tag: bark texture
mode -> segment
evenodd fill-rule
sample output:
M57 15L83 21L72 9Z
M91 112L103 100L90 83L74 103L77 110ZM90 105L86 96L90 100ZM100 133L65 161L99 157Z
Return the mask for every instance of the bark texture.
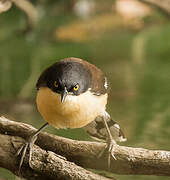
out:
M19 158L15 155L16 151L20 146L24 142L22 138L16 136L4 135L0 134L0 167L2 167L8 169L14 173L15 174L24 178L33 180L36 179L40 179L47 180L45 179L54 180L101 180L101 179L105 180L109 180L109 178L106 178L88 171L72 162L67 161L66 158L65 158L50 151L46 151L42 149L35 145L33 149L33 155L31 161L30 167L29 168L28 161L28 154L25 158L23 166L20 172L18 172L18 164Z
M102 170L108 170L107 163L107 154L105 154L98 159L98 156L105 146L106 144L102 143L82 141L77 141L44 133L40 133L37 139L32 158L31 163L31 168L29 167L28 162L28 157L24 159L24 164L21 172L24 177L31 173L36 178L40 176L42 178L49 177L57 179L61 179L62 175L64 175L65 179L87 179L86 176L81 176L81 171L83 175L87 175L88 179L96 179L102 177L86 170L80 167ZM110 172L120 174L130 174L153 175L157 175L170 176L170 152L168 151L151 150L140 148L135 148L116 145L115 148L115 154L116 160L111 158L111 165ZM17 174L17 170L19 158L15 156L16 150L20 147L23 142L23 138L25 139L31 135L36 129L29 125L22 123L11 121L1 116L0 121L0 166L8 169Z

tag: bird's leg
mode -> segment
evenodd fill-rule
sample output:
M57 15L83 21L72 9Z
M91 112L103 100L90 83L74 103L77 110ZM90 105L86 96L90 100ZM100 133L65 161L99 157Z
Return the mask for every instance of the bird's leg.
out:
M108 156L108 166L110 169L110 165L111 155L116 161L116 158L114 154L114 148L117 144L115 140L114 140L112 136L109 128L105 118L103 118L104 123L108 134L108 140L106 150L107 148L109 153Z
M49 123L45 123L44 125L29 137L26 141L18 150L16 154L18 157L21 153L21 157L19 165L19 173L21 168L21 167L23 163L24 158L26 154L27 149L29 148L29 165L30 165L32 153L32 145L33 147L35 140L36 142L37 136L48 124Z
M115 140L113 138L108 125L106 120L109 118L110 120L110 116L106 111L105 114L103 118L104 124L106 128L108 135L107 145L105 149L104 150L104 151L108 150L109 154L108 155L108 168L110 168L111 155L116 161L116 158L114 154L114 149L116 145L117 147L117 144Z

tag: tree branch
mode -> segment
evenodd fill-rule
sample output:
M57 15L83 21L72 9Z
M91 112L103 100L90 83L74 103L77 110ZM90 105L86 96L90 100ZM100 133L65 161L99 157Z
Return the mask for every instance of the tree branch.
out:
M27 30L32 30L35 26L37 22L38 17L38 13L37 10L31 2L32 1L26 0L11 0L11 2L12 2L26 14L27 20L27 26L26 30L29 31Z
M12 5L12 2L9 0L0 0L0 13L4 12L10 9Z
M159 9L161 11L168 16L170 16L170 0L138 0L140 1L148 4Z
M15 174L23 177L27 179L35 180L40 179L47 180L45 179L54 180L62 180L60 179L68 180L72 179L81 180L111 180L108 178L102 177L98 175L84 169L79 166L78 166L73 163L68 161L63 157L56 154L50 151L46 151L42 149L35 145L33 148L33 155L31 161L31 169L28 165L28 154L25 159L22 170L21 171L19 175L18 168L18 163L17 165L19 158L18 160L16 156L13 155L15 154L17 149L21 146L24 141L20 137L14 136L4 135L0 134L0 159L1 159L0 163L0 167L2 167L6 168L10 170Z
M120 146L115 146L115 156L117 160L111 159L111 165L110 172L120 174L132 174L137 175L135 174L152 175L159 175L170 176L170 152L167 151L149 150L141 148L136 148ZM57 154L58 154L67 158L67 160L71 161L83 167L90 168L94 169L107 170L107 155L101 156L103 157L97 158L100 152L102 151L106 144L102 143L81 141L77 141L44 133L40 133L36 142L37 145L46 150L51 151L55 153L56 158L58 158ZM22 137L24 139L28 137L32 133L36 130L36 129L29 125L22 123L11 121L1 116L0 121L0 133L2 134ZM38 147L34 145L34 149L36 147L36 155L33 154L33 159L42 156L43 161L41 161L41 166L46 168L46 162L45 157L49 157L48 151L43 157L42 153L46 151L41 150L37 151ZM24 162L24 167L28 168L28 164ZM2 149L3 143L0 144L0 150ZM35 171L39 173L44 171ZM12 155L10 158L14 158ZM36 164L35 168L38 166ZM3 162L3 158L1 158Z

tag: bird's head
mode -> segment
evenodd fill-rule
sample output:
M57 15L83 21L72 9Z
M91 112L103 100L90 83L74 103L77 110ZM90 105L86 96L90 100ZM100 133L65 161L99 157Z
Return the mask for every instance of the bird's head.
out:
M41 75L38 80L36 85L37 89L41 88L42 87L47 87L54 92L60 94L61 96L61 102L63 103L68 95L78 96L79 95L85 92L90 88L91 84L91 74L87 66L83 65L83 63L78 61L74 61L66 59L58 62L54 64L45 70Z

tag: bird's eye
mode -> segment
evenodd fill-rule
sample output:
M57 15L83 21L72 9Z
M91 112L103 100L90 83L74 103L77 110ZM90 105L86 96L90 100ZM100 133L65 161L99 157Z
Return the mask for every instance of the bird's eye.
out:
M74 91L77 91L79 88L79 84L76 84L73 88Z
M58 85L56 81L54 81L54 87L58 88Z

